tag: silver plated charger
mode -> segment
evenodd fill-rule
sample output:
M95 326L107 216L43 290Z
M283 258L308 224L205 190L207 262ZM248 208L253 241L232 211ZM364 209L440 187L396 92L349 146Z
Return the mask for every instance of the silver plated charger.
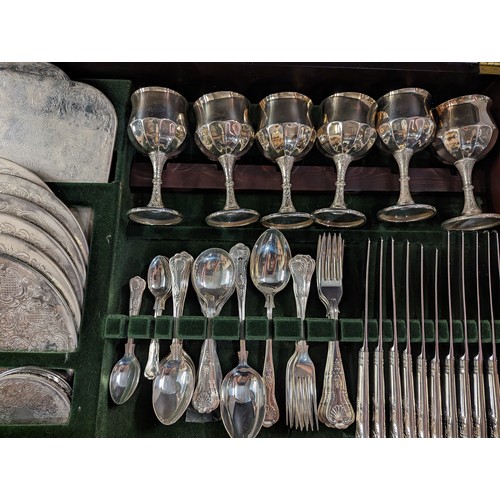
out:
M83 297L84 291L84 283L73 262L59 244L51 236L35 225L30 222L11 214L0 213L0 235L11 235L32 245L43 253L56 264L63 272L71 283L78 296Z
M70 418L72 389L65 379L54 371L36 367L20 367L3 372L0 376L0 424L66 424Z
M6 174L25 179L38 185L48 191L51 191L47 184L37 175L33 172L17 163L5 158L0 158L0 174Z
M116 135L117 117L113 105L101 91L87 84L71 81L65 73L49 63L0 63L0 156L19 163L40 176L44 181L93 183L108 181Z
M67 230L78 246L85 262L88 262L89 254L88 244L82 229L75 217L67 206L53 193L25 179L15 177L5 174L0 174L0 193L11 195L30 201L42 208L54 216Z
M84 283L86 282L86 263L78 246L67 230L58 220L45 210L34 203L12 195L0 194L0 214L4 213L16 216L32 223L41 229L57 241L71 259L74 264Z
M28 265L39 272L49 280L58 290L64 298L71 311L75 321L75 325L78 331L81 321L81 309L83 297L78 296L68 279L58 266L48 257L40 251L28 243L13 236L4 234L0 239L0 254L10 256Z
M0 350L11 351L46 352L44 351L71 352L76 351L77 343L77 330L73 316L66 302L60 293L45 276L28 265L12 257L0 254Z

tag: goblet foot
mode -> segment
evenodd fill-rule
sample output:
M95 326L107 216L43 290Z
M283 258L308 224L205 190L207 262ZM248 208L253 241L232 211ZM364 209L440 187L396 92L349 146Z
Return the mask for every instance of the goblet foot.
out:
M407 204L405 205L394 205L380 210L377 214L377 218L382 221L398 223L411 222L425 220L434 216L437 212L434 206L423 204Z
M341 228L346 228L362 226L366 223L366 216L358 211L346 208L334 208L331 207L319 209L313 212L314 221L319 224L330 227Z
M223 210L217 211L207 216L205 220L208 225L218 227L238 227L245 226L257 221L261 215L258 212L252 209L239 208L237 209Z
M308 227L315 221L311 214L304 212L279 212L267 215L261 218L262 225L269 228L284 229L298 229Z
M131 220L138 223L146 225L159 225L163 226L170 225L174 225L179 223L183 220L183 216L175 210L167 208L143 207L136 207L128 211L128 215Z
M500 224L500 214L490 213L479 213L481 214L463 215L453 218L447 220L442 223L441 228L447 230L465 230L476 231L490 228Z

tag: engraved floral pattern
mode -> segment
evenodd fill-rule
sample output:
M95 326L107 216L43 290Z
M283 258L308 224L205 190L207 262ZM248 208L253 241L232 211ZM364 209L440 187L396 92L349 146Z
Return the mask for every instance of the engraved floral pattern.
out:
M107 182L111 163L116 133L117 119L115 110L105 95L90 85L72 81L60 70L52 65L44 63L15 63L0 65L0 99L3 104L0 110L0 155L17 162L35 172L45 181L84 182Z
M0 261L0 349L10 351L51 351L70 352L75 350L77 345L77 336L73 320L67 308L55 290L48 282L27 267L3 257Z

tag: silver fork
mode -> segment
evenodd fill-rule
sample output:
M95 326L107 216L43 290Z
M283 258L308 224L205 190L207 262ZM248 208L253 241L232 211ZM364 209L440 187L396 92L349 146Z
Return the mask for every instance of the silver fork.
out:
M314 430L314 422L317 428L319 430L317 403L315 367L308 353L308 346L305 339L304 325L306 308L312 276L315 268L315 261L310 255L297 255L290 260L290 271L292 276L297 310L297 315L301 320L301 340L296 343L295 351L288 362L286 372L286 423L291 427Z
M338 336L339 305L343 294L342 278L343 266L344 243L340 235L324 235L318 238L317 257L317 288L320 299L327 309L327 317L334 321L334 340L328 342L328 351L324 377L323 391L318 410L319 420L329 427L334 427L338 429L344 429L350 426L355 420L355 413L347 392L345 376L342 361Z

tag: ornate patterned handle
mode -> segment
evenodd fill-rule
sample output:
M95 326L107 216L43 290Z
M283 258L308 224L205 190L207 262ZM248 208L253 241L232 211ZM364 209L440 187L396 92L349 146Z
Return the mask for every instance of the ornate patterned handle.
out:
M385 394L384 371L384 364L383 351L377 348L374 353L373 363L374 369L373 407L373 427L372 436L375 438L386 438L385 409Z
M275 378L272 348L272 339L266 339L266 348L263 372L263 377L265 388L265 416L263 426L266 427L270 427L276 423L279 419L279 410L275 396Z
M131 278L129 282L130 293L129 308L129 316L135 316L139 314L140 309L142 301L143 293L145 289L146 285L146 281L139 276L134 276L136 277Z
M500 386L496 360L495 360L490 357L487 362L488 395L489 405L488 413L489 417L489 422L490 436L496 438L500 437L499 413L500 407Z
M202 345L202 351L200 357L200 362L198 370L197 384L193 394L192 405L200 413L209 413L215 410L219 405L219 388L217 383L216 368L216 349L215 340L211 338L207 338Z
M417 359L417 432L419 438L426 438L430 437L429 422L429 398L427 374L427 360L420 354Z
M188 287L191 268L194 260L192 256L184 251L176 254L169 259L169 264L172 281L173 315L175 319L182 316Z
M445 438L457 438L458 436L457 406L456 391L455 364L455 358L451 356L447 356L445 359L444 368L444 385L443 412L444 424L443 433Z
M482 359L476 356L473 360L472 385L473 391L473 399L474 403L473 408L473 433L474 437L483 438L487 436L486 408L483 365Z
M229 253L233 260L235 265L236 276L235 281L236 291L238 300L239 318L242 323L245 319L245 305L247 285L247 267L250 256L250 249L242 243L238 243L230 249Z
M431 360L430 371L430 434L432 438L443 438L443 433L442 417L441 388L440 365L439 359L435 358Z
M459 407L458 416L459 436L463 438L473 438L472 412L472 405L470 387L470 381L468 361L469 361L465 356L459 357Z
M403 411L403 416L405 437L409 438L413 438L417 437L416 425L415 404L414 379L413 378L413 366L411 353L405 350L403 353Z
M297 317L303 320L305 319L307 301L309 294L312 277L315 267L315 261L310 255L302 255L298 254L292 258L289 263L290 270L293 281L293 286L297 310Z
M358 356L358 376L357 393L356 416L356 430L355 434L356 438L370 438L370 433L369 420L370 416L369 399L369 351L366 349L360 349Z
M402 410L402 394L400 372L400 368L399 353L397 349L390 349L388 358L389 360L389 372L390 380L389 393L390 415L390 429L391 437L396 438L404 438L404 430Z

